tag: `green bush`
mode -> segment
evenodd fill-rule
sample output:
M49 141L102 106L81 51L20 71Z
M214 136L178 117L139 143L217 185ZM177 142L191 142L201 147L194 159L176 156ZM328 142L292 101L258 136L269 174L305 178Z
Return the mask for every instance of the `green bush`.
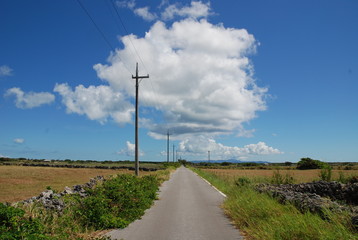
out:
M30 218L24 216L25 212L24 210L10 206L7 206L1 203L0 204L0 239L5 240L28 239L54 239L49 237L48 237L43 234L44 230L44 226L40 222L38 219Z
M281 174L279 170L275 170L271 179L271 183L274 184L292 184L296 181L295 180L291 175L287 173L284 175Z
M132 175L120 175L115 178L105 181L102 185L88 191L89 195L86 199L79 199L80 202L78 211L84 225L94 227L95 229L118 228L124 228L131 222L143 215L145 210L151 206L156 197L156 193L159 186L159 182L155 176L146 176L139 178Z
M301 158L301 159L297 164L297 169L303 170L310 169L319 169L323 168L328 165L328 164L318 160L316 160L309 158Z
M332 175L332 166L331 168L328 164L327 166L323 167L320 172L320 176L319 174L320 179L324 181L329 181L327 182L331 181Z
M235 185L239 187L245 186L251 184L251 180L249 178L245 177L240 177L235 180Z

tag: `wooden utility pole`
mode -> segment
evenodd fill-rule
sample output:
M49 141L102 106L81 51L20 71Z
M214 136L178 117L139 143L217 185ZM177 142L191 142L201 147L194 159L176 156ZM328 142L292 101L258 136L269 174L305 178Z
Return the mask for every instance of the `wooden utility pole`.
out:
M175 155L175 145L173 143L173 161L174 163Z
M145 76L138 76L138 63L136 63L136 76L133 76L132 74L132 79L135 79L136 81L136 94L135 113L135 175L138 176L139 176L139 156L138 151L139 153L138 136L138 103L139 83L139 79L145 78L149 78L149 75Z
M172 134L169 133L169 129L167 132L167 161L169 164L169 153L170 155L169 148L169 136Z

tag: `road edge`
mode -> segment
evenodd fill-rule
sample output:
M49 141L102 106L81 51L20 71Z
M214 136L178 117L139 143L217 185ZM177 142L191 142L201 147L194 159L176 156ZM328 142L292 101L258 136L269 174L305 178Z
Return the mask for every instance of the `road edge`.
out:
M218 192L225 198L227 198L227 195L226 194L222 192L218 189L212 184L204 178L202 177L198 174L190 169L188 170L190 170L198 176L204 181L208 184Z

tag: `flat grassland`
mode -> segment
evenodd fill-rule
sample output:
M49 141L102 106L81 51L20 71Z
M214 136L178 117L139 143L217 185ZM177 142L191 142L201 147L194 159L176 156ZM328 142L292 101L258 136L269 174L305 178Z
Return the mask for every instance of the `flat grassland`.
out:
M212 173L224 179L233 179L239 177L246 177L257 182L266 182L265 180L269 179L273 176L275 172L279 171L281 175L285 176L286 174L294 178L295 183L299 183L315 181L320 179L319 174L320 176L321 169L309 170L286 170L264 169L266 170L260 169L201 169L204 171ZM356 175L358 175L358 170L332 170L332 180L338 179L340 174L342 174L346 177Z
M42 167L11 166L4 166L0 165L0 202L14 202L24 200L34 196L37 196L49 186L54 190L63 191L65 186L71 187L77 184L83 184L87 182L92 178L99 175L107 176L112 175L126 173L133 173L133 171L123 170L98 169L86 168L64 168ZM149 174L144 172L140 174Z

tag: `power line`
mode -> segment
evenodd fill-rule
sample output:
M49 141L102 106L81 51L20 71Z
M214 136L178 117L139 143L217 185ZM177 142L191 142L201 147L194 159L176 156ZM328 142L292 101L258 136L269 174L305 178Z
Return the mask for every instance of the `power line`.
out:
M133 43L129 33L126 27L125 26L123 21L113 0L111 0L112 5L115 10L117 17L118 15L118 19L119 19L122 26L128 36L129 39L133 48L134 48L135 52L139 59L146 71L148 74L148 71L144 63L135 46Z
M86 8L82 3L80 0L76 0L86 14L89 18L106 43L113 52L116 52L115 48L112 45L109 41L107 37L106 37L104 33L96 23L89 12ZM118 56L121 61L128 72L132 74L132 73L121 58Z
M120 23L123 28L125 32L128 36L129 42L130 40L131 45L135 52L135 55L133 52L131 49L130 47L129 49L130 51L133 56L136 55L142 64L144 68L147 73L149 72L145 64L134 43L132 40L131 36L125 25L123 20L119 13L118 8L115 3L114 0L107 0L110 1L113 8L114 9L118 19L119 19ZM149 79L149 82L152 90L154 105L158 111L162 109L159 107L159 103L157 95L158 95L154 87L153 86L152 81L153 80ZM168 124L165 118L163 118L166 125L168 125ZM148 103L147 106L150 106Z
M107 44L111 50L115 52L115 49L114 48L104 34L94 20L88 11L85 7L80 0L77 0L77 1L83 10L87 15L90 19L93 24L104 40Z

